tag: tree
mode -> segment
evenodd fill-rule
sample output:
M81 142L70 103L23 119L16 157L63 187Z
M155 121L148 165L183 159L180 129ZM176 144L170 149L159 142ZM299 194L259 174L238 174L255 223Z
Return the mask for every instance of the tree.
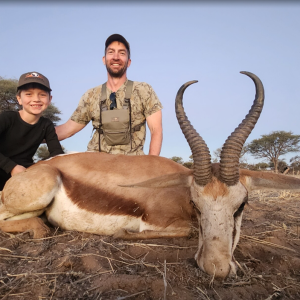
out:
M58 125L57 124L56 122L58 122L62 119L58 116L61 114L61 111L53 104L51 102L47 109L43 112L43 116L49 119L53 122L54 126Z
M192 155L189 156L190 160L186 162L185 163L181 157L174 156L170 158L172 160L186 167L187 168L192 169L194 164L193 158Z
M186 162L183 163L183 166L187 167L185 168L193 169L194 167L194 162L193 157L191 154L189 157L190 160Z
M191 161L187 161L189 162L184 162L183 165L184 166L187 168L192 169L193 167L193 162Z
M39 161L40 160L44 160L48 158L49 158L50 154L48 150L48 147L45 145L41 145L37 150L33 158L35 162Z
M269 167L269 164L264 162L259 162L261 163L258 163L255 165L258 171L259 170L264 170Z
M21 109L21 107L18 102L16 98L17 89L18 81L15 79L4 79L4 78L0 76L0 112L3 111L11 110L16 111L20 109Z
M293 173L295 171L299 171L300 169L300 156L298 155L295 156L290 159L290 167L294 168L293 169Z
M213 153L214 157L212 161L213 163L217 163L220 162L220 158L222 149L221 147L219 148L217 148ZM244 145L241 152L239 160L241 165L242 163L243 165L247 163L246 159L243 156L247 153L248 149L247 150L247 145Z
M300 149L299 143L300 141L300 135L295 135L291 132L281 131L274 131L267 135L262 135L260 139L256 139L249 143L247 147L248 151L256 158L265 158L274 164L274 171L278 174L278 165L279 157L286 154L290 152L298 152Z
M39 147L34 155L33 159L35 162L39 162L37 161L48 159L50 155L50 153L49 153L47 145L43 145L39 146ZM62 145L62 148L64 152L66 151L64 147Z
M288 167L288 166L284 159L279 159L277 163L277 166L278 172L283 173ZM271 168L274 168L274 163L271 161L269 164L270 169Z
M18 80L14 79L4 79L4 78L0 76L0 112L3 111L17 111L21 109L23 107L19 105L19 104L16 97L17 90ZM46 110L44 111L43 116L50 119L54 124L56 127L56 122L60 121L62 119L58 116L62 113L61 112L54 104L50 103L50 104Z
M183 164L184 163L182 158L180 157L174 156L170 158L172 160L180 164Z
M212 161L214 163L218 163L220 161L221 149L222 148L217 148L213 153L214 157Z
M295 156L290 159L291 166L294 167L300 168L300 156L298 155Z

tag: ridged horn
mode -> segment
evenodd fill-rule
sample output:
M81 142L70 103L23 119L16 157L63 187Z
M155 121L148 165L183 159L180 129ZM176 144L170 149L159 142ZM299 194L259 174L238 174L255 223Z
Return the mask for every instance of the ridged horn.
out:
M258 120L262 110L264 102L264 89L263 85L261 81L257 76L252 73L243 71L239 73L247 75L255 82L256 92L255 99L251 108L248 114L239 126L235 130L227 139L224 144L221 151L220 168L220 180L229 186L235 185L239 180L239 160L242 149L245 142L248 137L249 136Z
M189 81L180 87L180 89L178 90L175 102L175 106L176 116L181 129L189 145L192 152L194 163L194 177L197 184L201 186L205 186L210 181L212 176L211 171L211 158L209 150L206 144L200 135L196 131L191 124L186 115L182 104L183 94L186 88L190 85L199 81Z

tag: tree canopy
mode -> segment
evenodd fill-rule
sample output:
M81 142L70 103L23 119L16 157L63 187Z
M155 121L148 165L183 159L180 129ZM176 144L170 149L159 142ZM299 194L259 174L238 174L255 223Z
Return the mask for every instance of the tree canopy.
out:
M219 148L218 148L214 151L213 152L213 157L212 162L215 163L221 162L220 161L221 154L222 148L222 147ZM241 151L239 160L240 164L245 164L246 162L246 160L243 156L247 153L248 149L247 151L247 145L244 145Z
M180 157L174 156L170 158L172 160L186 167L187 168L191 169L193 168L193 164L194 164L192 155L189 156L190 160L186 162L183 161L182 157Z
M184 163L182 157L172 156L174 157L169 158L172 160L180 164L183 164Z
M47 145L43 145L45 144L41 145L40 145L36 152L37 153L35 153L33 158L35 162L42 160L48 159L50 155L50 151L49 153ZM62 145L62 148L64 152L66 151L64 147Z
M0 112L3 111L12 110L16 111L21 109L21 107L18 102L16 97L18 80L14 79L5 79L1 77L0 78Z
M296 152L300 151L300 145L299 147L300 139L300 135L294 135L290 130L289 132L283 131L274 131L266 135L262 135L260 139L256 139L249 143L247 147L248 152L249 152L256 158L263 158L267 159L274 164L275 172L278 172L278 165L279 157L288 153L292 152Z
M298 155L295 156L290 159L290 163L296 166L300 167L300 156Z
M295 156L290 159L290 165L293 169L294 170L299 171L300 169L300 156L298 155Z
M18 102L16 96L17 90L18 80L14 79L4 79L4 78L0 76L0 112L3 111L17 111L21 109L22 109L22 107ZM56 126L56 122L60 121L62 119L58 116L62 113L61 112L54 104L50 103L50 104L43 114L44 117L49 118Z
M43 116L51 120L56 127L57 123L55 122L58 122L62 119L58 116L62 113L61 112L53 103L50 103L50 104L46 110L44 111Z

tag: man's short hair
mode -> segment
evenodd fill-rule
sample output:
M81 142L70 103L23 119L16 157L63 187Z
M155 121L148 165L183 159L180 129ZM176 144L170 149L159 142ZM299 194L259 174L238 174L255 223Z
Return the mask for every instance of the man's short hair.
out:
M108 37L105 43L105 53L106 55L106 51L108 47L112 42L117 41L123 43L126 48L128 52L128 58L130 58L130 46L128 42L122 35L118 34L112 34L112 35Z

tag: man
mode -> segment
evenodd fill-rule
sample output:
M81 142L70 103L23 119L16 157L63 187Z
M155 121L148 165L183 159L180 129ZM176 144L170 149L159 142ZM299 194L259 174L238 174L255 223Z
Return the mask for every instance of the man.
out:
M109 36L105 43L105 55L103 58L103 63L106 67L108 77L107 82L103 85L98 86L87 91L82 97L77 108L69 120L65 124L55 127L59 140L63 140L73 135L82 129L92 120L95 131L93 136L88 145L88 151L101 151L113 154L140 155L144 154L143 150L146 134L146 129L145 122L148 125L151 135L149 155L160 155L162 140L162 116L161 112L162 106L154 91L151 86L146 83L137 82L133 82L127 79L127 68L131 65L130 52L130 45L124 37L118 34L114 34Z

